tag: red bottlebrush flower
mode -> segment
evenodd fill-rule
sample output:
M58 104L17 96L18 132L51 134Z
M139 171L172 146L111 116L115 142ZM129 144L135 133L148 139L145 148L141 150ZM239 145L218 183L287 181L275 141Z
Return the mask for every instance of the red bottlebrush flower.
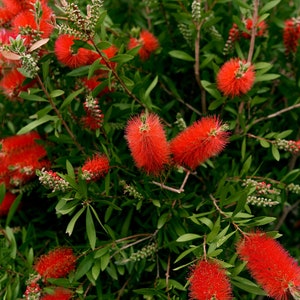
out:
M130 38L129 44L128 45L128 49L131 49L141 45L141 47L138 52L140 57L142 60L146 60L150 57L151 53L158 49L159 45L159 42L157 38L151 33L149 31L143 30L140 34L140 38L138 39L134 38Z
M104 115L103 115L98 103L98 100L93 98L87 98L85 102L84 103L84 108L86 112L86 116L82 118L83 123L85 127L91 129L91 130L95 130L101 128L103 120Z
M42 5L42 16L37 21L37 17L32 9L24 10L22 11L17 15L15 17L12 21L12 28L14 32L18 34L22 33L22 29L28 29L28 28L34 31L38 30L37 31L41 32L41 38L45 38L49 37L52 32L54 27L51 23L51 18L53 14L52 10L46 5ZM25 36L27 42L31 42L31 38L30 34Z
M60 35L55 42L55 49L54 49L57 59L62 63L70 67L71 68L75 68L86 65L88 63L90 50L86 49L80 47L76 53L72 48L74 44L74 40L77 40L77 38L73 36L65 34L66 35Z
M71 271L75 270L76 262L76 257L73 252L72 248L58 248L51 251L47 254L40 257L36 263L34 267L35 271L38 273L46 280L49 278L59 278L67 276Z
M285 21L285 24L283 34L283 40L285 48L286 54L294 53L297 51L299 39L300 37L300 20L297 18L293 18Z
M135 117L128 122L125 132L125 137L128 143L129 149L137 167L141 168L149 174L158 175L169 161L169 154L170 154L168 142L167 142L164 130L158 116L154 113L144 114Z
M218 89L224 93L224 95L233 97L238 96L245 94L251 89L255 79L255 74L253 66L250 64L237 58L228 61L221 67L217 75L217 85Z
M213 299L222 300L228 300L233 299L232 294L230 283L228 278L225 272L218 263L211 261L200 260L197 264L191 271L190 278L190 298L197 300L209 300Z
M199 165L209 158L218 154L223 150L228 141L228 132L226 132L226 126L222 125L218 118L213 116L214 117L207 117L203 118L199 121L197 121L180 133L170 142L170 148L175 163L194 169Z
M247 262L247 267L253 277L262 287L266 291L268 295L276 300L284 300L289 299L289 295L300 295L300 268L295 259L291 257L287 251L283 248L281 244L272 238L261 232L257 232L244 237L244 239L239 242L237 246L237 252L242 260Z
M97 154L90 158L86 161L82 167L82 175L85 180L90 181L96 181L107 174L110 168L109 163L109 161L106 155Z
M12 99L13 98L17 96L22 91L26 90L28 86L24 86L22 85L25 79L25 75L24 77L17 69L12 69L5 74L0 82L0 88L6 96Z
M5 138L1 141L0 142L1 148L1 152L9 153L13 152L17 152L21 149L31 147L36 145L36 140L40 140L41 138L37 131L32 131L26 134L10 136Z
M11 206L15 200L16 199L16 195L11 193L12 192L6 192L6 193L3 200L0 204L0 216L4 216L7 215Z
M251 33L253 25L253 20L251 19L247 19L245 22L245 26L247 31L246 32L242 32L242 36L245 38L251 38ZM267 25L264 20L260 22L259 22L256 27L256 36L259 37L264 35L266 31L267 27Z
M69 300L71 299L73 294L72 291L69 290L64 288L55 288L53 292L53 293L45 295L40 298L42 300Z

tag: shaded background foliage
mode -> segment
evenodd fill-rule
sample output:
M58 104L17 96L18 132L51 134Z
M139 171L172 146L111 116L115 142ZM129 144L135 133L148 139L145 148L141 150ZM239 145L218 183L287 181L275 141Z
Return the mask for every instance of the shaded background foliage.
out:
M254 283L235 253L235 243L241 238L233 222L247 232L259 228L276 236L295 258L299 260L299 194L289 192L286 187L290 182L299 185L299 156L277 149L269 140L279 139L299 140L299 106L286 112L280 110L299 104L299 50L292 56L286 57L283 41L284 20L299 16L298 1L260 1L259 12L265 7L267 32L255 40L253 63L261 65L256 74L259 78L249 93L240 97L230 98L223 97L216 87L216 75L221 65L232 57L247 58L250 41L242 38L233 45L233 50L224 55L224 49L230 28L235 21L243 29L242 18L251 18L253 12L252 1L202 1L199 63L201 86L197 84L194 68L196 31L191 10L192 1L163 0L135 1L106 0L102 5L108 14L104 23L100 24L96 37L115 45L121 53L127 53L127 43L138 28L146 28L158 38L161 47L147 60L142 62L137 55L127 62L118 61L116 71L139 102L125 92L121 84L111 75L115 90L100 97L100 107L104 115L103 127L95 132L85 129L79 121L84 112L82 104L88 94L84 88L65 105L66 98L83 87L79 79L88 73L88 68L71 69L60 64L53 53L53 45L59 33L56 29L45 46L50 52L39 61L41 68L39 74L49 93L62 90L63 94L52 98L83 151L77 148L59 119L54 122L50 120L38 126L33 122L47 115L55 116L43 91L36 92L47 102L31 101L29 93L23 92L17 102L0 95L1 138L36 129L42 136L52 168L72 183L76 177L78 185L67 193L52 193L41 185L37 178L19 191L22 196L20 209L7 218L1 217L1 237L0 298L15 299L21 298L36 258L58 246L70 246L78 256L77 270L66 279L53 283L74 289L76 299L188 299L188 281L189 267L204 255L203 248L207 251L206 256L218 259L226 269L231 279L236 299L262 299L263 291ZM228 124L231 132L230 142L221 154L198 167L196 174L190 175L182 193L174 193L153 184L153 180L179 188L185 176L183 172L172 167L159 178L152 178L135 167L124 137L124 129L128 120L145 109L158 113L164 124L168 141L181 132L175 121L181 117L188 125L206 115L217 115ZM241 184L247 178L268 182L280 190L280 195L274 199L280 203L272 208L247 205L247 197L253 192ZM84 161L97 152L108 154L111 170L102 180L88 183L78 178L77 174ZM78 5L83 12L89 1L79 1ZM53 3L49 3L58 17L62 13ZM178 25L184 25L187 31L184 37ZM234 215L226 219L220 210ZM203 111L202 102L205 96L207 110ZM84 212L76 219L74 215L83 208ZM214 206L212 198L217 200L219 210ZM278 112L272 119L266 117Z

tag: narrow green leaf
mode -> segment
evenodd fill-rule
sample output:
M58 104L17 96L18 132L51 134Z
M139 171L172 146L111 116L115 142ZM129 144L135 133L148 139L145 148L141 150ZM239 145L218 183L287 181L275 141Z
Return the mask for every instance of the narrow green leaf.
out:
M169 52L169 55L172 57L182 60L187 61L191 61L191 62L195 61L195 59L187 53L183 51L179 50L173 50Z
M69 223L66 230L66 233L70 235L69 236L72 234L75 224L76 223L78 219L84 211L85 209L85 207L82 207L72 218Z
M22 198L23 193L22 195L22 193L18 195L12 204L9 210L6 220L6 226L9 226L9 224L11 221L14 215L18 208Z
M270 73L266 74L260 75L255 78L255 82L268 81L274 80L280 77L280 74L275 74Z
M5 196L6 191L6 187L4 183L1 183L0 186L0 206Z
M268 141L260 139L259 141L262 147L265 148L269 148L270 147L270 143Z
M165 213L161 215L158 220L157 227L159 229L160 229L164 226L167 221L169 217L169 213Z
M53 98L59 97L60 96L64 94L65 92L62 90L57 89L59 90L54 90L50 93L50 97Z
M60 108L60 110L64 108L69 105L72 101L74 99L80 94L84 91L84 88L82 88L78 90L73 92L69 95L67 97L63 102Z
M202 236L197 234L189 233L181 235L179 238L178 237L176 241L179 242L185 242L190 241L196 239L202 238Z
M244 163L242 167L242 169L240 174L241 178L244 174L246 174L250 168L252 161L252 156L250 155Z
M90 207L88 205L86 213L86 230L89 242L92 250L96 249L95 248L96 242L96 232L92 215L90 211Z
M147 89L145 93L144 97L147 98L149 97L151 92L155 87L157 84L158 80L158 76L156 76Z
M272 0L274 1L269 1L260 9L259 14L260 15L261 15L270 10L281 2L281 0Z
M66 76L75 77L81 76L88 75L89 69L90 66L84 66L77 68L73 70L66 74L68 75Z
M19 134L24 134L29 132L39 126L50 121L57 121L59 117L55 116L46 115L41 118L34 121L25 126L16 133Z
M219 99L221 98L221 95L219 91L217 90L216 85L204 80L202 80L201 83L203 87L208 93L214 97L214 98Z
M68 175L73 179L75 179L75 174L74 169L72 165L69 161L70 160L66 160L66 167Z
M272 149L272 154L275 160L278 161L280 160L280 154L278 148L274 145L272 143L271 151Z
M133 55L125 54L119 54L110 59L110 61L120 63L124 63L129 61L133 59L134 57Z
M28 94L27 92L22 91L19 95L21 98L26 100L38 102L49 102L48 100L40 96L32 94Z

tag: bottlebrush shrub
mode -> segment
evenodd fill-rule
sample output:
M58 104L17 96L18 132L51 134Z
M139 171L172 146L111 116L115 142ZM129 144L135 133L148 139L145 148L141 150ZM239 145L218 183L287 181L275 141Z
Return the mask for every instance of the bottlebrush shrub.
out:
M22 0L2 0L0 7L0 292L0 299L131 299L186 299L207 297L219 299L226 298L249 300L266 297L299 298L297 273L299 256L299 203L300 183L299 160L299 72L299 1L261 0L227 1L88 0L84 1ZM289 255L275 242L278 237ZM259 247L253 246L254 237L259 240Z

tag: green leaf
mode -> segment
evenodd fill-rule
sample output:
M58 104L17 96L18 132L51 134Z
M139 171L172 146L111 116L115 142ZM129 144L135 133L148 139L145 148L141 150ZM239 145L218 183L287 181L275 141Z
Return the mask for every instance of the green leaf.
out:
M96 249L95 248L96 242L96 232L92 215L90 211L90 207L88 205L86 213L86 230L89 242L92 250Z
M179 238L178 237L176 241L179 242L185 242L190 241L196 239L202 238L202 236L197 234L189 233L181 235Z
M74 99L84 91L84 88L82 88L78 90L73 92L69 95L67 97L63 102L60 108L60 110L64 108L69 105L72 101Z
M66 230L66 233L70 235L69 236L72 234L75 224L76 223L78 219L85 210L85 207L82 207L72 218L69 223Z
M255 82L268 81L274 80L280 77L281 75L279 74L275 74L270 73L261 75L255 77Z
M70 160L66 160L66 166L67 172L70 178L75 179L75 174L74 169L72 165L69 161Z
M252 161L252 156L250 155L244 163L242 167L242 169L240 175L241 177L247 173L250 168Z
M4 199L6 192L6 187L4 183L1 183L0 186L0 207L1 205L1 204Z
M50 93L50 97L53 98L59 97L60 96L64 94L65 92L62 90L57 89L59 90L54 90Z
M157 228L160 229L163 227L169 218L169 213L167 212L163 214L159 217L157 225Z
M29 132L39 126L50 121L57 121L59 117L55 116L46 115L42 117L41 118L34 121L25 126L16 133L19 134L24 134Z
M75 280L78 280L88 272L91 268L94 263L94 259L92 255L88 255L82 260L76 270L75 276Z
M278 161L280 160L280 154L278 149L273 143L271 149L272 150L272 154L275 160Z
M233 278L232 279L231 281L233 285L247 292L252 295L262 295L266 296L266 293L254 283L251 281L247 279L237 276Z
M225 99L221 98L216 100L212 102L211 102L208 108L208 110L212 110L211 111L216 109L220 106L224 104L224 100Z
M8 213L6 220L6 226L8 226L12 219L20 204L22 198L22 194L19 194L14 201L11 206Z
M21 98L26 100L40 102L49 102L48 100L40 96L32 94L28 94L27 92L22 91L19 95Z
M270 10L281 2L281 0L274 0L272 1L268 1L268 3L267 3L260 9L259 14L260 15L261 15Z
M87 76L89 71L89 67L91 66L84 66L77 68L68 73L67 72L67 76L74 77Z
M219 91L217 90L216 85L204 80L202 80L201 83L203 87L208 93L214 97L214 98L219 99L221 98L221 95ZM222 98L222 102L223 104L223 100Z
M134 57L133 55L125 54L119 54L115 56L110 59L111 62L124 63L129 61L133 59Z
M154 89L157 84L158 80L158 76L156 76L147 89L145 93L144 98L147 99L150 95L151 91Z
M183 51L179 50L173 50L169 52L169 55L172 57L182 60L187 61L191 61L191 62L195 61L195 59L187 53Z
M176 263L183 259L185 257L189 254L193 252L198 250L198 249L202 247L203 246L193 246L188 249L182 252L177 258L174 263Z

